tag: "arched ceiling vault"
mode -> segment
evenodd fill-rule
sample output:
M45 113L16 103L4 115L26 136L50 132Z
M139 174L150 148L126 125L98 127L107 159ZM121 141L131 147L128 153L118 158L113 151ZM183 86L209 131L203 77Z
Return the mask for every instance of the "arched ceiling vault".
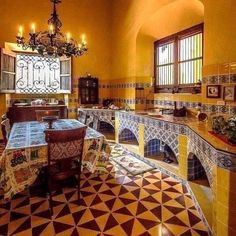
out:
M112 29L112 49L113 53L112 60L112 78L133 77L136 73L135 65L136 63L136 42L138 34L147 34L153 37L159 37L158 33L165 34L165 31L156 30L159 29L168 29L170 32L176 26L180 25L179 19L183 20L188 19L192 19L192 14L197 15L192 22L193 24L202 22L204 9L202 2L206 0L120 0L118 1L114 0L112 3L112 23L111 21ZM190 12L189 14L183 14L186 10ZM172 19L174 19L172 24L168 24ZM182 14L184 18L177 17ZM172 12L167 12L172 8ZM178 12L175 10L178 8Z
M140 28L139 34L143 34L151 37L155 39L159 39L190 27L203 22L204 16L204 6L202 2L198 0L176 0L160 8L151 15L147 17L143 24Z

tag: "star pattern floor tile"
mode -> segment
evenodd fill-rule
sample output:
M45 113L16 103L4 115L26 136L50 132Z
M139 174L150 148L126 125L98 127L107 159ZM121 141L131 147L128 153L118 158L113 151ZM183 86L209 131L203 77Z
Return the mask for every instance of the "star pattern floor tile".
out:
M34 189L20 193L14 197L11 201L6 204L0 204L0 235L31 236L43 235L88 236L110 236L114 235L125 236L155 236L165 236L180 235L184 236L199 235L201 236L208 235L206 227L201 219L185 186L173 178L164 174L157 170L153 170L140 175L134 176L130 175L118 165L111 162L107 167L108 173L99 175L90 173L85 169L81 176L81 187L80 200L78 201L77 194L77 190L74 186L63 188L62 190L55 192L53 197L54 215L50 216L49 203L46 196L38 188L36 193ZM124 154L124 150L119 146L113 145L112 155Z

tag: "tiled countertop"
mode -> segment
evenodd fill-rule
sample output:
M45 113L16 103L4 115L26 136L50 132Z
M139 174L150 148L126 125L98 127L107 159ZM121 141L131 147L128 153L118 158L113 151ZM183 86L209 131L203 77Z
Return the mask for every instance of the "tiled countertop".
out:
M203 122L199 121L196 117L191 116L187 117L175 117L172 115L159 115L158 113L147 111L129 111L127 112L123 110L100 109L89 108L80 108L85 110L86 111L102 113L110 112L109 113L115 112L113 113L119 112L121 113L133 115L141 117L147 117L151 119L155 119L187 126L204 139L215 148L221 151L230 152L228 153L236 154L236 147L228 144L224 142L218 138L208 132L212 130L210 122Z
M143 111L131 111L129 112L124 112L130 114L147 117L173 123L175 123L188 126L191 129L198 134L209 143L214 147L219 150L220 150L236 154L236 147L228 144L217 138L208 132L212 130L209 121L208 122L204 122L198 121L198 119L194 117L175 117L172 115L160 115L156 113L149 112ZM152 115L157 115L156 117Z

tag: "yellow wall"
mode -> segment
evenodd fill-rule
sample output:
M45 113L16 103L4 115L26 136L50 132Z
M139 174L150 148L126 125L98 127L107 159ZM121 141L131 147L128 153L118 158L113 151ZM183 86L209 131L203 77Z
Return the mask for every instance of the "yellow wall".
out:
M227 64L235 65L236 57L236 50L233 46L236 32L236 26L231 22L235 22L236 15L233 13L236 7L235 1L231 0L222 0L218 1L204 0L195 0L155 1L133 1L130 0L126 1L113 1L112 42L112 61L111 72L113 80L119 79L123 83L129 83L131 78L143 78L143 82L149 81L150 83L154 74L153 64L154 58L153 42L159 39L195 25L204 22L204 61L203 76L209 76L221 74L235 73L235 68L226 70ZM217 101L223 101L223 92L220 99L207 99L206 94L206 85L203 85L202 96L197 95L167 94L154 94L155 100L171 100L195 102L197 101L207 104L217 104ZM227 102L226 105L236 105L236 102ZM122 91L122 96L127 92ZM130 92L127 98L132 96Z
M236 17L233 13L236 7L233 0L220 0L216 2L209 0L162 0L158 1L154 0L141 0L137 1L131 0L82 0L80 1L72 0L70 1L64 1L59 7L59 12L63 25L63 31L70 31L75 38L79 38L82 33L86 33L89 48L89 52L82 57L74 59L73 65L74 91L69 104L72 109L77 107L78 90L76 88L78 84L78 77L87 73L87 72L100 78L101 85L106 85L104 89L100 89L100 97L103 98L111 97L115 98L119 97L133 99L140 95L133 89L124 89L114 92L114 89L108 90L106 86L110 84L125 83L152 82L154 62L153 42L161 38L197 24L204 21L205 28L204 37L204 76L214 75L218 73L218 67L236 61L236 49L233 47L236 34L236 26L230 22L235 22ZM0 7L1 16L0 27L0 46L3 46L5 42L14 42L18 27L21 23L24 27L27 33L30 29L30 24L35 21L37 29L42 29L46 27L46 22L51 11L51 6L48 0L37 2L30 0L25 0L23 5L21 0L15 0L13 5L11 0L4 0ZM175 94L170 96L169 94L156 94L152 97L157 100L162 100L197 101L205 103L214 104L220 99L207 99L205 86L203 86L203 97L192 95L190 100L186 95ZM0 95L0 100L1 104L5 103L5 97ZM133 104L131 108L138 108L138 106ZM37 8L37 14L34 13ZM145 94L149 94L148 90Z
M107 89L107 85L116 85L141 82L152 83L153 71L153 42L158 39L192 26L204 21L204 62L203 75L207 76L231 73L235 73L236 51L235 43L236 35L236 7L235 0L150 0L64 0L59 7L59 12L63 25L63 31L70 31L76 39L84 32L87 36L89 51L87 55L73 60L74 93L69 96L69 107L74 110L78 105L77 101L78 95L78 77L89 73L100 78L100 97L112 97L118 99L123 98L136 99L139 95L135 88L115 88ZM35 22L38 29L44 29L47 25L47 20L51 11L51 6L49 0L36 1L30 0L2 0L0 6L0 47L4 46L4 42L14 42L17 31L20 24L24 25L26 33L30 30L30 23ZM214 230L219 235L228 235L236 230L234 213L228 209L230 203L235 197L235 190L228 191L235 181L235 175L220 169L216 169L216 178L218 182L214 190L215 196L215 206L214 211L216 216ZM151 99L187 101L215 104L219 99L206 99L205 84L201 95L177 94L153 94L151 89L145 89L144 95ZM0 114L6 111L6 102L10 99L9 95L0 94ZM225 200L220 192L222 186L227 195ZM139 105L132 104L130 108L140 108ZM72 112L69 117L73 117L76 113ZM236 103L229 103L235 106ZM225 178L225 182L220 182Z
M134 1L113 1L113 6L112 57L112 64L111 68L112 82L118 81L122 84L126 83L143 81L151 83L153 75L153 42L158 39L192 26L204 21L204 59L203 76L209 76L235 73L236 49L235 47L236 21L235 9L236 5L234 0L222 0L216 1L208 0L196 1L192 0L175 2L180 3L182 8L175 7L171 4L176 1ZM236 235L235 207L231 200L235 198L235 191L231 189L235 179L235 174L217 167L215 167L215 181L213 191L214 200L213 205L213 229L214 235ZM217 101L222 101L222 94L220 99L210 99L206 98L206 85L203 84L202 94L195 95L189 94L156 94L152 97L157 100L171 100L195 102L201 102L207 104L217 104ZM122 89L120 93L122 97L131 98L136 98L137 94L134 89L132 92L125 93L131 89ZM186 9L190 9L193 14L189 14ZM236 102L226 103L235 106ZM181 170L186 170L186 164ZM185 172L181 173L184 177Z
M236 26L234 23L236 20L236 15L235 13L236 9L236 5L234 0L216 0L218 1L204 0L205 10L204 18L205 26L205 40L204 63L205 65L209 65L225 63L236 61L236 50L234 38L236 37Z

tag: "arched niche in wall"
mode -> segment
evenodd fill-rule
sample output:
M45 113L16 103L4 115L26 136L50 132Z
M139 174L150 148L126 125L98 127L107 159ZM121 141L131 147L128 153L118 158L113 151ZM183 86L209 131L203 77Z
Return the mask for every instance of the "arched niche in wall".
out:
M153 43L157 40L173 34L201 23L204 22L204 7L203 3L199 0L175 0L166 5L162 6L163 7L157 9L153 14L146 18L137 34L136 41L136 76L140 77L147 76L153 76L154 66L154 48Z
M160 139L155 138L150 140L145 144L144 151L144 156L147 157L151 157L154 159L161 159L163 162L165 158L166 159L171 160L170 164L171 163L173 162L176 166L178 163L178 159L173 149L166 143L160 140ZM168 163L166 160L165 163L166 162ZM165 156L164 154L165 151Z
M119 142L122 143L127 143L135 145L139 145L138 140L138 139L132 130L128 129L129 128L125 128L121 130L119 134Z
M188 171L187 179L190 181L192 181L201 180L206 186L210 187L209 181L208 179L207 172L202 164L200 159L194 154L193 153L189 153L187 161L188 165L187 168L188 168L187 172Z
M125 1L113 1L113 6L112 37L112 49L113 53L112 58L112 77L123 78L135 76L143 76L139 73L136 73L136 64L140 65L140 63L145 62L146 69L149 73L150 69L148 70L150 63L145 61L145 57L140 54L136 56L138 49L135 47L140 47L140 42L136 42L140 35L146 35L149 37L143 39L148 41L151 40L151 45L155 40L155 36L152 40L153 35L144 31L146 25L150 25L151 28L166 28L166 25L162 26L163 19L161 19L160 24L149 22L156 14L158 15L159 11L164 11L168 13L168 9L172 8L184 9L189 12L186 17L196 13L201 15L201 19L203 19L203 15L204 9L203 4L206 0L184 0L184 3L179 0L137 0L127 0ZM150 54L144 42L143 48L150 55L149 60L153 59L153 54ZM167 19L166 24L174 17L170 14L164 19Z

